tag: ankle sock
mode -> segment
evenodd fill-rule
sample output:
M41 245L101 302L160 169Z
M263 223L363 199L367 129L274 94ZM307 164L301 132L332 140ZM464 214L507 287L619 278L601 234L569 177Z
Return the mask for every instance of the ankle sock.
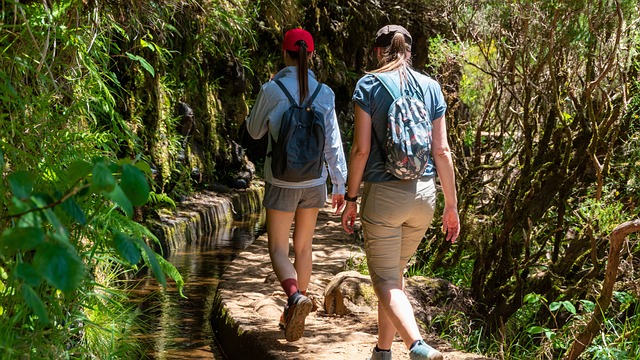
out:
M291 296L299 291L298 288L298 284L296 279L294 278L288 278L281 282L281 285L287 297L291 297Z
M378 352L388 352L392 350L388 349L380 349L376 344L375 349L375 351Z

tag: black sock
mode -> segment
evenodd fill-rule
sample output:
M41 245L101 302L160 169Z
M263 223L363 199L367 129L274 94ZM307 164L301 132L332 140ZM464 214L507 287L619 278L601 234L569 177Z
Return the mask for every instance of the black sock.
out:
M382 352L382 351L386 352L390 352L392 350L388 349L380 349L376 344L375 349L375 351L378 352Z
M409 350L413 349L421 340L417 340L413 342L410 347Z

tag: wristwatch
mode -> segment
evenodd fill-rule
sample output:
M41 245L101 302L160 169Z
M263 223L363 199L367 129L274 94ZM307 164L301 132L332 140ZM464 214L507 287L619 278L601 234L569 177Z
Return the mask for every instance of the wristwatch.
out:
M356 195L353 197L349 197L348 194L345 193L344 198L345 201L352 202L356 202L358 198L358 195Z

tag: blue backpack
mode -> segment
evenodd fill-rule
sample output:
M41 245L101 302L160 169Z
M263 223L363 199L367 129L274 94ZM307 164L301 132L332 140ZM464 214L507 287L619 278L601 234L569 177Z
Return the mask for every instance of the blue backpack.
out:
M415 90L413 96L407 88L402 95L399 87L389 75L384 73L374 74L381 82L383 86L394 99L388 110L388 123L386 140L383 144L376 138L381 148L386 150L385 169L390 173L400 179L406 180L419 178L423 175L427 167L430 156L432 137L432 124L429 112L425 106L423 95L421 91ZM408 80L406 86L410 86Z
M271 167L273 178L289 182L298 182L321 178L324 161L325 131L324 115L313 106L313 102L322 87L320 82L311 96L303 105L298 105L286 88L280 81L274 81L286 95L290 103L289 109L283 114L278 135L278 142L271 135L272 150L270 154L272 158Z

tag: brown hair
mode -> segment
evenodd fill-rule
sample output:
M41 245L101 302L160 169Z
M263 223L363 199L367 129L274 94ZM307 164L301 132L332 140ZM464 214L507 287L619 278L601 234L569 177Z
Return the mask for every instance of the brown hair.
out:
M287 50L289 57L295 60L297 60L298 64L297 78L298 82L300 99L301 106L309 93L308 82L308 57L307 44L304 40L300 40L295 43L300 48L297 52L295 51Z
M411 44L407 43L405 37L402 33L396 32L389 46L380 48L382 51L382 57L379 61L378 68L370 72L371 73L387 72L397 70L400 72L401 85L403 83L406 78L406 72L407 66L411 66L411 58L410 54L411 48Z

